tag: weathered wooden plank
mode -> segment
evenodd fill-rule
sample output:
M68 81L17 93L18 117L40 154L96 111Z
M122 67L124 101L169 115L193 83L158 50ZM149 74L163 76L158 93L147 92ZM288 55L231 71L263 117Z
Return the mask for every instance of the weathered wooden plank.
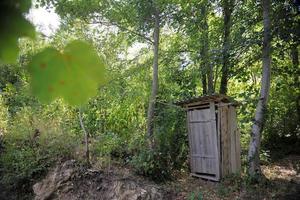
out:
M213 147L213 151L212 152L216 157L214 164L214 167L212 167L215 171L217 181L218 180L220 179L220 168L219 159L219 155L217 147L217 136L216 125L215 108L215 104L214 102L210 102L210 116L213 121L210 122L211 126L211 134L212 142L211 146Z
M208 123L212 121L213 120L194 120L190 121L190 123Z
M236 134L236 152L237 168L237 173L240 173L241 171L241 150L240 137L240 133L239 129L237 129Z
M191 173L192 176L201 178L215 181L219 181L219 178L215 177L217 176L211 175L212 176L208 175L202 174Z
M214 102L210 102L209 108L205 109L205 108L189 110L187 115L187 119L189 135L190 157L191 171L199 177L214 180L219 180L221 176L225 176L230 173L240 171L241 167L240 150L240 136L237 123L235 107L231 105L223 103L219 103L217 107L217 119L215 113L216 111Z
M194 148L194 154L199 154L201 152L202 146L202 142L201 133L200 135L199 130L200 132L198 124L193 124L191 125L195 128L193 130L194 134L194 138L193 142ZM199 158L195 158L196 172L202 171L202 160ZM198 120L199 118L199 114L200 114L198 110L193 110L193 120Z
M221 114L221 142L222 166L222 175L225 176L228 174L229 174L229 149L228 138L229 140L228 133L228 107L226 106L224 106L220 108Z
M198 154L193 154L190 156L194 157L198 157L209 158L214 158L215 160L216 157L212 155Z
M241 164L240 147L240 135L237 122L237 116L235 108L232 106L231 105L232 109L232 119L231 119L234 126L234 139L235 143L234 144L235 150L234 154L235 162L235 168L233 170L234 173L239 173L241 169Z
M199 152L199 154L202 154L207 155L207 141L206 132L208 131L206 127L207 122L202 124L197 124L198 128L198 132L200 137L201 143L200 141L201 148ZM207 172L207 162L205 158L201 158L201 172ZM200 110L202 111L197 111L199 112L199 116L198 120L204 120L206 119L205 114L206 116L206 110Z
M237 129L235 122L235 111L233 107L231 106L229 106L228 118L228 122L230 127L229 126L230 144L230 173L235 173L237 168L236 163L236 136L235 138L236 131L236 127Z
M218 148L216 124L215 113L215 107L213 102L209 109L193 110L188 111L189 142L190 148L191 169L192 173L214 174L215 180L219 180L220 175L219 158L219 153Z
M209 104L205 104L207 105L192 105L187 108L187 109L191 110L189 109L208 109L209 108Z
M221 141L220 139L221 146L220 144L221 148L221 153L220 151L221 157L221 170L222 178L225 174L225 163L224 156L225 158L224 145L225 142L224 131L225 133L224 128L224 120L223 122L224 117L223 114L224 116L224 111L223 107L219 107L219 114L220 118L219 116L220 122L220 135Z
M192 149L193 147L192 140L193 142L192 138L192 134L193 134L191 130L189 121L191 117L191 112L193 111L188 111L186 115L187 117L187 121L186 119L187 123L188 134L189 150L190 148L189 155L189 159L191 170L191 172L194 172L195 168L194 170L194 165L192 155L191 157L192 153Z
M220 177L224 176L222 174L222 159L221 150L222 152L221 145L221 114L220 114L221 112L219 107L216 108L218 108L217 113L217 135L218 149L219 161L220 167L219 165L220 169Z
M236 110L235 112L235 116L234 120L235 120L234 122L236 126L236 130L235 134L236 138L236 145L235 143L236 147L236 166L237 166L236 170L238 170L235 172L240 173L241 171L241 151L240 136L240 132L238 126L237 119Z
M201 153L208 156L212 156L213 155L213 151L211 143L211 135L210 118L210 111L207 109L201 111L201 116L200 120L202 121L205 120L208 122L200 124L199 123L199 127L202 139L202 147ZM202 168L204 173L216 173L213 171L215 170L210 167L210 160L204 157L202 159Z

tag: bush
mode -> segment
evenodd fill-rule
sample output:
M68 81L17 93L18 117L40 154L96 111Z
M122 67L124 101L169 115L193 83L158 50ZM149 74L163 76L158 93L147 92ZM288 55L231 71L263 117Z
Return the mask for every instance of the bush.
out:
M5 133L7 129L8 117L8 110L6 106L4 105L3 100L1 94L0 97L0 120L1 118L0 123L0 147L1 145L1 136Z
M160 152L157 150L143 149L138 155L134 156L131 162L133 165L137 173L142 175L147 176L156 181L163 181L172 178L172 174L173 168L172 161L169 154L164 152Z
M120 152L123 150L119 150L121 147L121 143L122 143L119 136L118 135L111 132L107 132L109 133L102 134L97 136L96 138L92 140L90 147L91 154L92 160L98 164L100 164L101 165L97 167L105 167L109 165L110 165L112 154L117 151ZM113 157L117 158L119 155Z
M188 148L187 141L185 117L184 112L175 108L165 107L157 107L157 115L155 123L155 147L152 149L148 149L146 144L142 143L138 154L134 156L131 162L134 167L138 173L149 177L157 181L163 181L167 179L171 179L174 172L187 168L187 160Z
M50 166L58 160L62 158L69 158L74 156L73 151L79 144L78 137L63 130L60 125L63 121L47 114L47 109L40 111L33 111L30 107L26 107L20 110L11 121L7 130L7 132L3 137L4 149L0 159L0 164L2 167L3 176L2 177L2 182L10 188L17 188L21 189L28 188L36 178L41 176L48 168Z

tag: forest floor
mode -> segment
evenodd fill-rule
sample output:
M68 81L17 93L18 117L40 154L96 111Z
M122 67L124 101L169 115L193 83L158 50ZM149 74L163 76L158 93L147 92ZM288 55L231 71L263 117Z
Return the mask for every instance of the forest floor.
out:
M222 199L226 200L241 199L258 200L262 199L299 200L300 198L300 156L296 155L291 155L264 166L263 164L262 169L263 173L266 178L262 183L253 185L247 184L246 178L228 177L219 183L204 180L191 177L186 175L173 182L170 182L170 186L177 190L179 195L174 199L208 199L208 200L212 199L217 200Z
M217 200L222 199L226 200L243 199L257 200L262 199L272 199L287 200L300 199L300 156L295 155L291 155L261 167L266 178L261 184L248 185L245 177L240 178L232 176L226 178L219 183L192 177L188 173L183 173L177 176L176 180L169 181L162 184L155 183L144 177L135 175L131 169L123 166L115 165L108 170L100 170L96 167L89 169L79 165L76 161L72 160L61 163L51 170L43 180L34 185L33 189L35 193L35 200L50 199L72 200L91 199L118 199L123 200L128 199L157 200L161 199L180 200L201 200L205 199L210 200ZM17 198L14 194L14 198L6 197L7 200L13 199L21 199L19 194Z

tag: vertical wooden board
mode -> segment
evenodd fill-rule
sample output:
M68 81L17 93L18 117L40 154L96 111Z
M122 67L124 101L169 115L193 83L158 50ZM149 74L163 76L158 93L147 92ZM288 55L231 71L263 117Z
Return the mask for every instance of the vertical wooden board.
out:
M189 114L189 118L188 123L190 135L189 134L189 139L191 163L191 170L193 174L199 176L211 179L212 180L219 180L220 169L219 164L219 159L217 138L216 121L215 116L214 103L212 108L196 110L191 110ZM210 173L212 175L206 175Z
M205 123L200 123L198 124L199 126L200 131L201 135L202 145L201 154L206 155L207 153L207 139L206 134L207 136L207 131L210 131L208 130L207 129L207 123L204 122ZM205 110L200 110L202 111L201 114L201 118L199 118L200 122L201 120L202 122L206 120L205 117L207 109Z
M200 123L198 124L200 132L200 134L202 137L202 149L199 153L202 157L202 168L204 173L211 173L216 173L211 171L213 170L209 167L209 159L213 158L214 156L213 149L211 143L210 144L212 134L211 133L210 123L208 122L204 122L206 123Z
M222 106L222 104L221 103L219 109L220 129L220 140L221 146L220 144L221 150L221 173L223 178L225 175L225 163L224 156L225 158L224 145L225 142L224 131L225 133L224 128L224 121L223 123L224 115L224 110Z
M221 143L221 112L219 106L217 112L218 112L217 117L217 136L218 148L218 152L220 167L220 179L223 175L222 174L222 159L221 150L222 152Z
M229 106L228 118L228 122L230 126L229 132L230 138L230 173L235 173L237 169L236 162L236 135L235 137L236 131L236 127L237 129L235 122L235 111L233 106Z
M205 130L202 123L195 123L196 127L197 125L197 130L196 128L198 138L199 138L197 143L199 148L197 149L197 153L200 157L198 158L200 159L199 166L199 172L205 172L206 170L205 163L205 159L202 157L200 156L204 155L205 147L205 139L204 134ZM199 111L197 120L200 121L201 119L201 115L200 111Z
M241 168L241 164L240 145L240 135L237 122L237 116L235 108L232 105L232 121L234 128L235 148L234 157L235 155L235 168L233 172L236 173L240 172Z
M218 113L219 118L219 122L220 126L219 129L220 133L219 131L220 137L220 156L221 174L223 178L224 175L224 170L223 170L224 168L223 147L224 140L223 135L222 120L223 111L222 107L219 107L218 109L219 115Z
M237 128L236 135L236 165L237 169L236 167L236 172L239 173L241 172L241 152L240 137L240 132Z
M204 138L205 144L204 155L208 156L209 157L213 157L214 155L214 151L212 141L213 140L212 135L213 134L211 128L211 121L210 110L208 109L207 108L205 112L203 112L203 120L206 121L203 125L203 135L205 139ZM205 159L206 161L206 166L207 172L211 171L211 168L209 166L209 162L211 162L207 159Z
M235 119L234 117L235 122L234 122L236 126L236 130L235 134L236 138L236 164L237 168L236 169L238 173L241 172L241 151L240 136L240 132L238 127L237 118L236 111L234 112L235 114Z
M228 132L228 117L227 119L228 113L228 107L226 106L222 106L220 107L221 113L221 139L222 145L221 143L222 149L222 175L226 176L227 175L229 174L229 148L228 139L229 141Z
M220 176L220 166L217 145L217 137L216 126L215 109L215 104L214 102L210 102L210 116L211 122L210 120L211 129L212 143L213 153L215 157L214 167L213 167L216 172L216 179L219 180Z
M195 138L194 141L195 151L195 155L197 155L201 152L202 146L202 140L201 135L199 131L200 131L198 126L197 123L193 123L194 129ZM200 157L196 157L195 159L197 160L197 172L201 171L202 169L202 161ZM199 113L196 111L194 111L195 116L194 120L198 120L199 116L198 117Z
M231 150L232 150L231 148L235 146L232 146L232 140L231 135L232 135L231 131L232 127L231 125L232 125L230 120L231 120L230 114L231 115L230 111L230 107L229 106L225 106L227 107L227 117L226 115L227 121L227 142L228 158L228 173L229 175L232 171L232 165L231 160L232 162L232 155Z
M207 137L206 136L206 132L205 123L200 123L202 124L198 124L199 130L199 134L201 137L201 149L198 153L202 155L201 162L201 163L202 170L205 174L207 170L206 163L207 165L205 156L207 155L207 145L206 141Z
M192 156L192 149L193 147L192 140L193 142L192 137L192 132L190 127L190 123L189 122L191 118L192 111L187 111L187 122L188 134L189 150L189 157L190 161L189 159L191 170L193 173L195 169L194 168L194 164Z
M202 167L201 165L202 165L201 159L198 157L192 156L194 155L198 155L201 150L201 143L202 143L198 128L197 123L191 123L191 122L199 120L198 119L198 114L197 110L193 110L192 112L191 110L191 116L190 121L191 133L192 137L191 138L191 149L192 155L191 155L193 162L193 172L197 172L201 171Z

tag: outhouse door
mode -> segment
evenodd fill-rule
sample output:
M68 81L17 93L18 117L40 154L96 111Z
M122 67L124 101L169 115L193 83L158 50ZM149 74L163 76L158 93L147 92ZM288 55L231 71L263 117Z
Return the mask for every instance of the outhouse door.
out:
M220 177L219 156L218 146L217 125L216 121L215 104L211 103L205 108L199 108L188 110L187 114L189 133L190 156L191 168L192 175L200 177L218 181Z

